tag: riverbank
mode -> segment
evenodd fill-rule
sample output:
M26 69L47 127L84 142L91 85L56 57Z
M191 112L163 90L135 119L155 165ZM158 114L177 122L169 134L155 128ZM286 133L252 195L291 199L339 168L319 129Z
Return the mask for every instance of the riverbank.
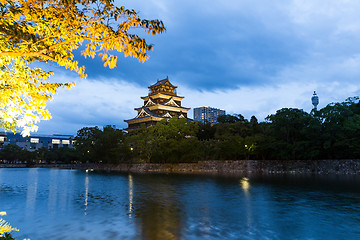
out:
M360 159L354 160L271 160L238 160L234 161L230 160L224 161L202 161L195 163L163 164L140 163L128 164L118 164L114 165L110 164L39 164L30 167L47 168L83 169L91 169L95 171L108 171L121 172L144 173L174 173L197 174L216 174L220 175L249 174L294 174L298 175L303 174L325 175L329 174L334 175L356 175L360 174ZM0 168L15 168L28 167L26 164L0 164Z

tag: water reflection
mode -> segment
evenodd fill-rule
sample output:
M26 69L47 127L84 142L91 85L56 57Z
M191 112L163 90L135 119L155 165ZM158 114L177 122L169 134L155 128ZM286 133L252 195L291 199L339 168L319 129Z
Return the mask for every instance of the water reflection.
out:
M70 179L69 172L70 171L62 171L59 169L57 169L55 170L60 171L60 176L61 176L57 182L61 189L59 199L59 205L61 210L64 211L67 207L68 191L69 193L68 187L70 187L69 182L69 177Z
M48 209L54 214L56 213L57 205L57 197L58 191L57 184L56 184L58 180L58 174L59 170L55 169L51 169L50 172L49 190L48 199Z
M156 180L160 176L154 176L155 179L146 178L147 182L151 184L146 185L142 192L137 192L138 194L134 196L136 200L136 207L134 204L136 219L139 226L140 238L146 240L166 239L171 240L181 239L182 217L180 204L181 198L180 200L171 182L165 182L160 179ZM143 185L142 180L146 179L139 179ZM146 191L145 195L143 191Z
M241 188L244 190L245 195L247 195L249 192L250 185L249 180L247 177L243 177L245 178L241 178L240 181Z
M128 211L129 215L129 218L132 218L133 206L133 178L131 174L129 174L128 177L129 185L128 183L129 191L129 207Z
M240 179L240 185L244 193L245 199L245 207L246 215L247 227L248 227L247 231L250 232L252 231L252 206L251 197L249 192L250 186L250 182L249 178L245 177L244 177Z
M211 240L234 239L358 239L360 232L358 227L360 220L360 178L343 180L339 178L332 179L306 178L278 178L274 177L262 178L224 178L175 175L104 174L92 172L45 169L0 169L0 205L3 211L7 211L12 218L11 223L21 229L16 239L28 238L40 240L55 239L135 239L153 240L160 239L184 239L188 240L207 239Z
M85 200L84 204L85 208L84 211L84 215L87 215L88 202L89 186L89 177L87 172L86 171L85 180Z
M29 216L33 214L35 207L37 194L38 180L38 169L36 168L32 169L30 169L28 173L27 184L28 188L27 186L26 205L26 215Z

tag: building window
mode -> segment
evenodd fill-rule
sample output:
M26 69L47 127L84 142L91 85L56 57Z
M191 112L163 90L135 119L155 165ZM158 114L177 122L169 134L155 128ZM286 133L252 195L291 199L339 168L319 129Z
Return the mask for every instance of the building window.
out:
M39 138L31 138L30 141L30 143L39 143Z
M62 144L67 145L71 144L70 143L70 140L62 140Z
M5 142L5 137L1 136L0 137L0 142Z
M52 144L59 144L62 142L58 139L52 139Z

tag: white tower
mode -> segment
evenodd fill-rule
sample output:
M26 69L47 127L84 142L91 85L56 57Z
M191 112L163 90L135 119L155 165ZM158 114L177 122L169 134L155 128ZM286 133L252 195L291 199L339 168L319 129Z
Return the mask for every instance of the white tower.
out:
M311 99L312 103L312 105L315 107L312 109L317 110L317 106L319 103L319 97L317 95L315 90Z

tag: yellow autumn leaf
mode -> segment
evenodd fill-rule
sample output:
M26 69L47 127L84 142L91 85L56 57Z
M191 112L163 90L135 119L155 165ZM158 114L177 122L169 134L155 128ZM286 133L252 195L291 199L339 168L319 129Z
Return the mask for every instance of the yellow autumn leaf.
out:
M51 115L43 111L47 101L62 87L71 88L75 84L51 83L47 80L53 73L32 67L31 62L40 61L51 64L56 64L76 72L82 77L86 77L85 68L78 65L78 61L74 59L73 51L79 48L85 42L85 46L82 55L86 57L89 56L93 58L98 55L103 59L104 65L113 68L117 66L117 57L109 55L109 51L116 50L127 56L138 58L142 62L148 58L146 53L152 49L152 45L135 35L128 32L132 29L142 28L149 34L162 33L166 30L161 20L152 20L140 19L136 11L127 9L123 6L117 7L113 0L97 0L91 1L85 0L73 1L51 0L40 1L36 0L0 0L0 6L2 10L0 21L0 70L0 127L13 131L22 130L27 133L42 119L49 119Z

